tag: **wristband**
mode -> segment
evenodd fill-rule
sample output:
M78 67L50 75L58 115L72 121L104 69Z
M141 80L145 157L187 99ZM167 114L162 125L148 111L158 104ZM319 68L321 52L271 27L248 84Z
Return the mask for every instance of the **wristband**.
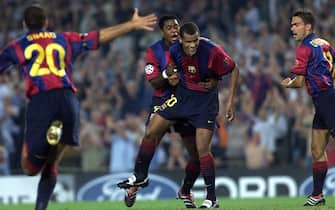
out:
M168 76L165 69L164 71L163 69L162 76L164 79L168 79Z

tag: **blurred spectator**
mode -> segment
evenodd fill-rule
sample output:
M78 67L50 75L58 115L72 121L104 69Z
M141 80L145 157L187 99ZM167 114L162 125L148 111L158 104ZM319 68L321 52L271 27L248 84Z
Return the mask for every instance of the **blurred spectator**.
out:
M218 127L214 133L212 139L212 145L211 149L213 154L215 166L218 168L227 166L227 147L231 139L228 137L228 133L227 129L224 124L224 120L221 116L217 118L217 127Z
M252 139L256 138L257 140L259 137L259 143L265 150L273 155L275 150L276 150L275 146L276 146L275 142L276 138L276 131L274 125L273 118L270 117L268 111L265 107L262 107L259 111L255 120L254 124L252 128L252 132L253 134ZM256 140L255 143L257 142L258 143Z
M184 155L184 149L181 143L181 139L179 135L176 133L169 133L170 142L168 158L167 163L167 169L170 170L174 170L177 168L181 169L185 169L187 162Z
M306 161L308 157L311 158L308 148L310 144L311 138L311 134L310 129L312 126L313 116L313 112L312 107L303 106L299 106L296 108L296 112L294 125L292 133L292 149L293 163L298 166L304 166L306 165Z
M9 160L8 153L5 147L0 144L0 175L10 175L10 171Z
M82 128L80 132L81 154L81 163L82 171L88 172L91 171L106 171L106 161L107 149L104 145L102 129L101 125L99 122L101 118L102 113L95 109L92 113L92 121L88 121L82 116Z
M271 152L260 143L260 139L261 139L260 135L256 132L251 139L247 142L245 149L246 167L249 169L259 169L269 167L273 161L273 156L272 152Z
M136 154L136 145L135 147L136 134L128 129L127 128L128 125L123 121L118 121L115 125L110 138L111 145L110 152L110 162L109 171L110 173L123 172L127 172L132 170L134 165Z
M244 150L245 144L247 141L248 122L246 121L242 121L241 117L238 113L235 117L234 121L228 126L228 139L229 139L227 147L227 156L228 160L227 161L231 160L242 161L244 160Z

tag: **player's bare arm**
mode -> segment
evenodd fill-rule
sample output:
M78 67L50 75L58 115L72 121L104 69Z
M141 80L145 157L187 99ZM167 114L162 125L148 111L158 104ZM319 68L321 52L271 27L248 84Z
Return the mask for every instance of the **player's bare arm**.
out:
M301 75L297 75L292 79L289 77L288 77L283 80L282 79L281 85L286 88L300 88L304 86L305 78L305 77Z
M230 84L229 94L226 107L226 114L225 116L228 121L233 121L235 116L234 105L234 97L236 90L235 92L238 82L239 74L239 70L235 65L235 67L231 73Z
M151 88L158 89L165 87L167 84L167 80L161 76L160 77L154 78L150 80L150 85L153 87Z
M130 21L110 27L102 29L99 32L99 43L103 44L109 42L118 37L133 30L140 30L140 29L149 31L153 31L154 29L154 25L156 24L157 20L157 19L156 15L152 14L144 16L139 16L138 13L138 9L136 8L135 7L133 15Z

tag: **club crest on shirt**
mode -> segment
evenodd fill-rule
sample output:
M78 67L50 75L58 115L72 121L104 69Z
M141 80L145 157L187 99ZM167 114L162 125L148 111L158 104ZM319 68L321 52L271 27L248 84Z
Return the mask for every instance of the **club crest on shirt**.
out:
M192 74L195 74L197 71L195 66L188 66L188 72Z
M148 74L152 74L154 70L154 68L152 64L147 64L145 67L145 73Z

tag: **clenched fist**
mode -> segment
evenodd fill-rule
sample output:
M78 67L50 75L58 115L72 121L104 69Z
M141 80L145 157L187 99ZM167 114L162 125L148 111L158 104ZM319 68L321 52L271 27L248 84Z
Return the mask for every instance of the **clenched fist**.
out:
M165 71L166 71L167 78L169 83L171 86L175 86L179 83L180 77L180 76L177 69L174 65L168 65Z

